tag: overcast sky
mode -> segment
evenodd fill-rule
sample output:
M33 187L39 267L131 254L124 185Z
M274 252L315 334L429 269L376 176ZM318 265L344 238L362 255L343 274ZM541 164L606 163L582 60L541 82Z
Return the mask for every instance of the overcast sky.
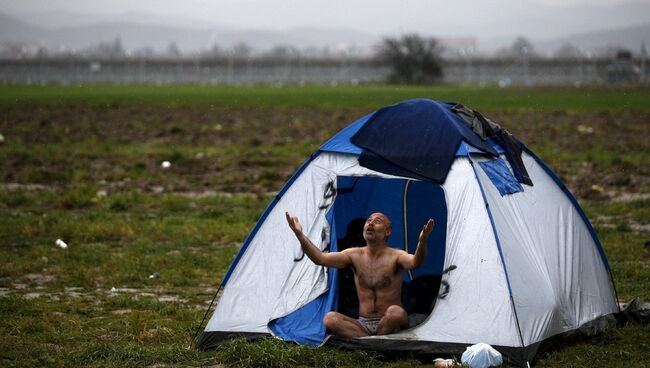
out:
M471 35L475 36L519 34L541 38L545 35L554 36L563 32L575 32L625 26L627 22L639 24L650 21L650 14L640 14L631 7L629 12L610 19L606 16L608 8L628 4L650 4L650 0L447 0L293 0L65 0L0 0L0 11L13 15L21 15L49 11L85 14L98 14L106 17L123 15L129 13L146 13L175 23L261 29L289 29L299 27L351 28L374 34L390 34L412 32L435 35L456 36ZM586 18L591 12L603 13L602 19Z

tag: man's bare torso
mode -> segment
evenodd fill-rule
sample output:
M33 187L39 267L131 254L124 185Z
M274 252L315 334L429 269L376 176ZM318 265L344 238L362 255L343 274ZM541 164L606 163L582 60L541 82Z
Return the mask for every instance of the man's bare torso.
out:
M408 315L401 305L402 270L418 268L425 259L427 252L426 241L434 226L434 219L429 219L420 233L415 254L411 255L405 251L389 248L385 240L392 234L392 226L389 218L381 213L373 213L365 221L363 236L367 246L359 248L349 248L340 252L322 253L302 231L302 227L297 218L286 212L285 216L289 226L296 236L303 251L315 264L329 267L342 268L351 267L355 274L355 280L359 301L359 316L367 318L380 318L378 323L363 322L334 311L328 312L323 319L323 323L328 331L344 337L359 337L373 334L382 335L396 332L408 326Z
M399 255L403 253L402 251L387 247L371 253L371 249L368 246L359 248L350 248L344 251L349 253L355 277L355 282L359 300L359 315L368 318L380 318L384 315L387 308L392 305L401 305L402 269L397 262Z

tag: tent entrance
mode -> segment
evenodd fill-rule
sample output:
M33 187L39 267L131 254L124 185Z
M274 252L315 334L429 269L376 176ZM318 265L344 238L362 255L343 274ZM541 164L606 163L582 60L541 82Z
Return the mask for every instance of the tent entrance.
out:
M337 180L337 194L332 210L332 234L331 241L336 243L335 249L341 251L347 248L366 245L362 235L363 226L368 215L375 212L384 213L391 219L393 230L388 242L391 247L405 250L414 254L421 229L429 218L434 218L436 225L428 240L428 254L423 265L414 270L403 273L402 304L410 315L429 315L437 298L444 261L446 234L447 210L444 193L440 186L432 182L371 177L361 177L339 176ZM358 318L358 302L353 272L349 269L339 270L338 285L338 311L354 318Z

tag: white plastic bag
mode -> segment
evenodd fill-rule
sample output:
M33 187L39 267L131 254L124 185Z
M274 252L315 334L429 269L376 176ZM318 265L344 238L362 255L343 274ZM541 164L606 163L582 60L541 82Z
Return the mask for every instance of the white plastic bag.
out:
M472 368L480 368L497 367L503 364L503 359L500 353L488 344L483 343L479 343L474 345L467 347L461 358L461 363L469 365Z

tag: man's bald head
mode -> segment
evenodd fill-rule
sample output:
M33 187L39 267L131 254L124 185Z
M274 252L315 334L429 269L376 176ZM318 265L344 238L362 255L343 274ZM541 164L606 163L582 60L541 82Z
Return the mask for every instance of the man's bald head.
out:
M379 242L385 242L392 232L392 224L388 216L382 213L372 213L366 220L364 227L364 232L363 234L364 238L368 244Z

